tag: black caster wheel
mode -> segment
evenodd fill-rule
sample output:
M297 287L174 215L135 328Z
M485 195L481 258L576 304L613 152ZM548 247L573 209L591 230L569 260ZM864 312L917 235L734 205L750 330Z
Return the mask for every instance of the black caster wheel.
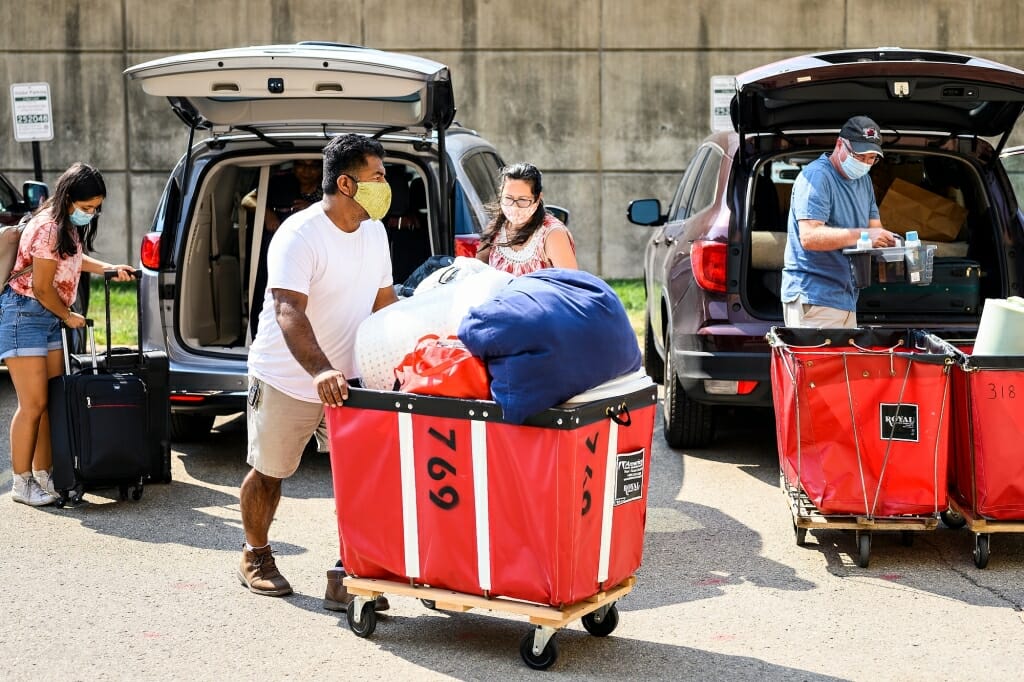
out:
M871 547L871 536L870 532L864 532L858 531L856 535L858 554L856 563L861 568L867 568L869 564Z
M60 509L64 508L68 501L68 497L63 493L61 493L55 502L55 506Z
M130 489L130 499L136 502L142 499L143 493L143 487L140 485L134 486Z
M420 599L422 605L428 609L432 610L436 610L437 608L435 600L425 599Z
M604 637L609 635L616 629L619 620L617 607L613 604L605 613L602 619L597 621L597 612L592 612L582 617L582 624L588 633L597 637Z
M121 486L118 488L119 494L119 500L123 501L128 499L129 494L129 490L127 486Z
M799 527L794 521L793 525L793 529L795 537L795 541L798 546L804 546L806 543L807 528Z
M367 638L374 632L377 618L373 600L369 600L363 604L360 616L360 622L356 624L354 614L355 612L354 603L350 604L347 610L347 621L353 633L362 638Z
M543 651L538 655L533 654L534 631L532 629L522 638L520 646L520 653L522 658L528 667L537 670L545 670L552 666L556 661L558 657L558 650L556 642L554 638L550 638Z
M982 569L986 568L990 554L990 534L979 534L975 535L975 548L973 554L974 561L977 568Z
M940 517L943 523L947 528L954 529L958 529L963 528L966 524L966 520L959 512L949 509L940 513Z
M912 547L914 543L914 531L901 531L901 542L904 547Z

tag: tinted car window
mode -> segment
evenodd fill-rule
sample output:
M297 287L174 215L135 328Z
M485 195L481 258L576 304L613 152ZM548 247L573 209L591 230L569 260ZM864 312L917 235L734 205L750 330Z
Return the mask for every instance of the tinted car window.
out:
M1024 151L1003 156L1002 160L1015 194L1019 204L1024 196Z
M477 195L484 204L493 202L497 195L497 175L502 165L500 159L494 154L487 152L481 152L467 157L462 164L467 174L469 181Z
M718 149L712 149L708 154L696 185L688 214L691 215L704 209L713 203L716 195L717 185L721 161L723 155Z
M0 180L0 211L7 211L11 209L11 207L19 201L19 197L14 188L5 181Z
M701 167L707 155L707 149L700 149L686 169L671 207L669 220L675 221L684 219L690 215L690 199L695 182L699 175Z

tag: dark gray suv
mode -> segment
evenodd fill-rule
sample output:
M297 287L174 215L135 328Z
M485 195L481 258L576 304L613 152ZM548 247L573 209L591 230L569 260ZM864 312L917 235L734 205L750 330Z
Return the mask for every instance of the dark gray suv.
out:
M323 146L337 133L356 132L377 137L387 150L386 168L394 199L387 219L396 284L432 254L455 254L456 241L479 233L486 218L485 204L494 201L497 171L504 163L494 147L475 133L454 123L455 104L449 71L443 64L407 55L333 44L304 44L250 47L174 56L134 66L125 72L150 95L165 97L186 127L187 150L171 173L141 249L144 347L163 350L169 355L173 437L179 440L201 436L209 430L216 416L244 411L251 302L262 293L254 291L258 245L264 237L262 205L248 210L242 200L254 190L259 198L276 169L298 159L320 159Z

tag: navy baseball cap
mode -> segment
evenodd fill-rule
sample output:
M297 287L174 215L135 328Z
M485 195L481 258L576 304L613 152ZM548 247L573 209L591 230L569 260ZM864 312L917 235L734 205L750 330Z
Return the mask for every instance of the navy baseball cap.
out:
M845 123L840 132L840 136L849 141L854 151L859 154L868 153L875 153L884 156L881 146L882 139L879 127L873 120L866 116L854 116Z

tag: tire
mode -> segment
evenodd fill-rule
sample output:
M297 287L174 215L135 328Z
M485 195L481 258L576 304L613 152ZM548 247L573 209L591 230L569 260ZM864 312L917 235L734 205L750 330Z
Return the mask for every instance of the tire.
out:
M959 529L964 527L967 523L963 515L952 509L948 509L940 513L940 517L944 525L951 529Z
M712 440L714 435L713 410L711 406L696 402L688 398L677 377L673 360L673 346L670 334L665 344L666 354L664 382L665 386L663 408L663 432L666 441L671 448L699 448L707 446Z
M554 636L550 639L541 654L534 656L533 651L534 632L530 630L521 640L520 649L521 656L526 665L535 670L545 670L553 665L556 661L558 657L558 648Z
M615 604L612 604L600 621L596 621L596 612L592 612L582 617L581 621L585 630L592 635L598 637L605 637L612 633L617 627L619 620L618 610Z
M645 313L645 327L643 349L643 354L644 370L651 378L655 383L660 384L664 383L665 369L664 361L658 354L654 341L653 331L651 325L649 313Z
M867 531L858 531L856 535L858 554L856 562L860 568L868 568L870 560L871 542L871 533Z
M209 435L215 419L214 415L194 414L177 414L172 412L170 416L170 430L171 440L175 442L185 442L203 440Z
M377 617L374 607L374 601L371 600L364 603L361 612L360 622L356 623L354 618L355 604L350 604L346 614L347 620L351 630L357 636L361 638L367 638L375 631Z
M973 556L975 564L978 569L986 569L990 555L990 534L978 533L975 537L975 548L973 552Z

